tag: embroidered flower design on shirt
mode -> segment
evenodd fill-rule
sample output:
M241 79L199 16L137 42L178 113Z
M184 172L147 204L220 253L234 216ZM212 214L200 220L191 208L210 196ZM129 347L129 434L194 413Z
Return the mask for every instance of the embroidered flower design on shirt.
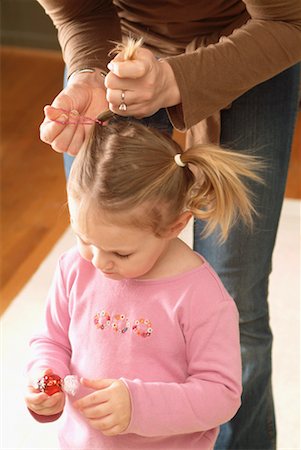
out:
M127 317L123 314L115 314L113 317L111 326L115 332L124 333L129 329L130 325L130 323Z
M151 335L153 331L151 321L146 319L141 318L141 319L135 321L135 323L132 329L134 333L138 334L137 335L145 338L151 336Z
M128 317L124 314L111 314L106 311L107 310L103 310L95 314L94 319L94 324L97 328L102 330L109 329L116 333L121 334L125 334L129 330L137 336L145 338L151 336L153 332L152 324L150 320L148 319L141 318L137 320L133 320L131 326L131 322Z
M94 323L98 329L99 328L103 330L111 325L111 320L110 315L107 311L103 310L101 312L96 314L94 317Z

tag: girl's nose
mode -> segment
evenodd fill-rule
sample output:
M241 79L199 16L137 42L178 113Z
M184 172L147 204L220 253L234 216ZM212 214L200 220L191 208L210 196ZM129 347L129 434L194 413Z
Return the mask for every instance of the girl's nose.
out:
M98 249L93 249L93 251L92 264L98 269L103 270L101 271L111 270L113 267L113 263L108 255Z

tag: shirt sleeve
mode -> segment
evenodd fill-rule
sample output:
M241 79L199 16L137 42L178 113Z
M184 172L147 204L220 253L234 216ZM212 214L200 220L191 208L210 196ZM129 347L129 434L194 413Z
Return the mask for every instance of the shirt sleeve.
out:
M42 330L33 336L30 342L31 358L27 368L29 379L33 382L37 381L36 377L41 375L41 371L49 368L63 379L69 372L69 366L71 354L71 348L68 336L70 317L68 309L68 299L66 293L65 285L60 266L58 263L47 300L45 314L45 324Z
M168 58L169 63L173 69L177 83L180 89L182 104L168 109L170 117L175 127L181 130L187 129L227 106L234 100L256 85L270 78L293 65L301 60L301 0L245 0L246 7L251 18L245 25L237 29L227 37L222 37L218 43L199 48L191 53Z
M52 20L58 31L58 38L61 46L63 57L68 69L68 75L78 69L88 67L98 67L103 70L107 70L106 66L110 59L108 55L109 51L114 47L114 42L121 42L121 34L120 23L115 6L111 0L38 0Z
M60 418L63 412L63 411L56 414L45 416L47 415L41 415L36 413L28 408L28 410L31 415L37 422L44 423L54 422Z
M204 431L214 428L231 419L240 406L241 386L241 364L238 323L238 315L235 304L232 300L224 300L217 307L200 320L200 316L193 307L184 321L185 325L183 330L187 349L188 372L189 376L182 383L170 382L144 382L138 379L122 379L126 384L130 393L132 405L132 418L126 433L134 433L144 436L166 436Z

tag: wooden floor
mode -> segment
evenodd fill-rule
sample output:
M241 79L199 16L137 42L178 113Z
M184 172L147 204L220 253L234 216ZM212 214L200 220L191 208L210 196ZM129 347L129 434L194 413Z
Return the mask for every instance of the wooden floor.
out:
M39 125L43 118L43 107L50 102L61 89L64 66L59 52L36 51L12 48L3 48L1 52L1 193L1 283L0 287L1 303L1 313L4 310L34 272L66 228L68 223L68 217L66 205L65 180L61 155L51 150L49 146L39 141Z
M56 153L39 140L39 125L43 118L43 106L51 101L62 87L63 63L59 53L11 48L2 48L1 53L1 224L1 275L0 279L1 313L5 309L35 271L57 240L68 226L68 215L66 205L65 180L61 155ZM287 189L287 196L291 198L301 198L301 154L301 114L299 114Z

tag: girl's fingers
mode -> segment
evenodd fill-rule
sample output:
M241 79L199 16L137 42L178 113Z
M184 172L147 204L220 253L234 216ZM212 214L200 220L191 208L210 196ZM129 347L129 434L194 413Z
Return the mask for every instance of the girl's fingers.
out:
M115 380L113 379L95 379L81 378L81 384L83 384L85 386L93 389L102 390L107 388L110 387Z
M26 395L25 399L27 407L37 413L49 414L57 410L58 406L60 406L63 401L63 393L60 392L50 396L44 393L30 393Z
M101 419L111 414L112 414L112 408L109 404L108 402L107 402L96 405L92 405L87 407L82 410L83 415L87 418L93 420Z
M48 395L42 392L42 393L38 391L33 388L29 387L29 391L30 391L26 396L26 400L31 403L37 405L38 405L44 402L48 399Z
M74 407L82 411L91 408L97 407L101 405L109 400L109 395L107 392L103 391L95 391L90 394L89 394L75 402L74 403Z
M125 430L126 429L122 429L119 425L115 425L111 427L109 427L106 429L102 430L103 435L108 436L114 436L119 434Z
M94 391L78 400L73 404L78 410L83 410L87 408L96 407L102 405L110 400L110 392L106 389L111 386L114 381L113 379L98 379L94 380L83 378L81 380L81 384L89 388L94 389Z
M98 418L88 418L89 421L91 426L96 429L101 430L102 432L106 431L111 430L115 423L114 423L112 415L107 415L106 417Z

